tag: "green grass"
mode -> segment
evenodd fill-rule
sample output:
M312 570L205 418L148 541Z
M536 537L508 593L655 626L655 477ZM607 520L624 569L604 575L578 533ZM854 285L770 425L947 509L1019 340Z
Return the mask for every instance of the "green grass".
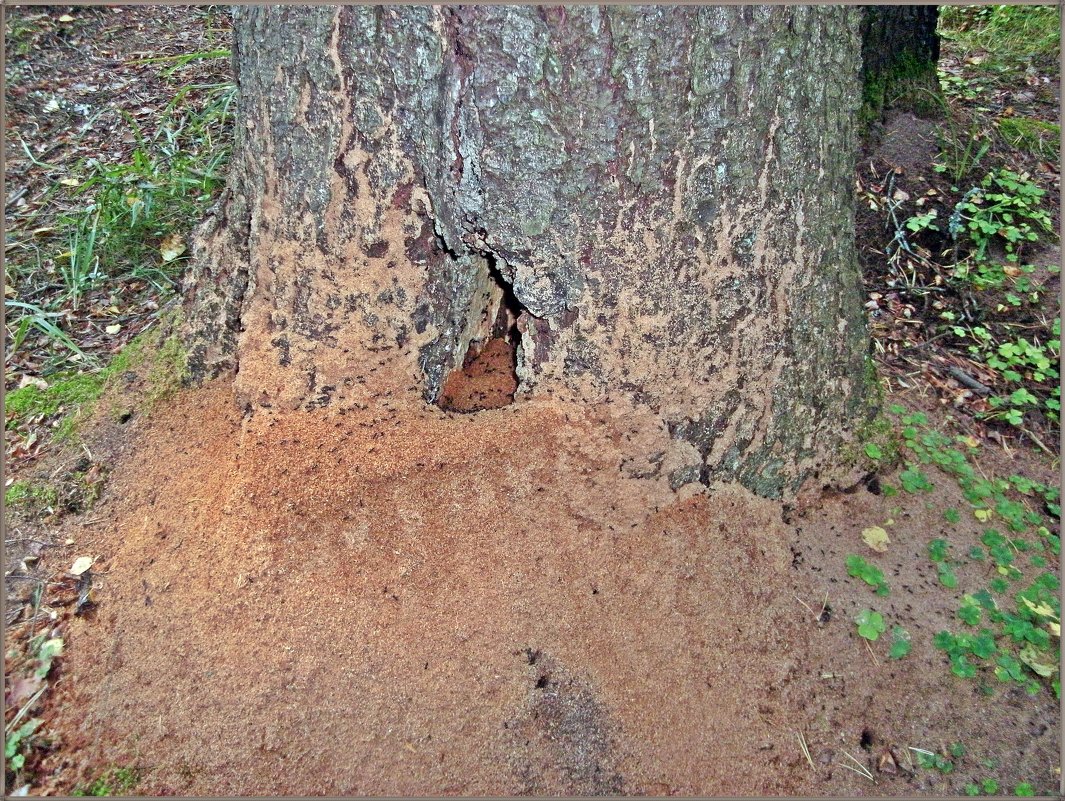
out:
M184 238L203 215L210 200L223 184L225 164L230 153L227 132L236 88L226 84L195 85L184 88L168 104L153 134L148 137L130 114L120 111L136 144L127 160L116 164L87 160L73 170L82 181L70 194L86 201L80 210L60 216L57 227L68 231L69 246L57 256L68 295L76 301L79 293L107 278L144 279L162 289L171 287L184 262L183 253L169 258L160 247L172 237ZM195 89L209 97L203 110L194 113L185 107L186 98Z
M1060 47L1060 11L1055 5L989 5L985 6L942 6L940 10L939 27L940 35L952 43L956 50L968 53L987 53L980 66L990 77L1001 76L1007 80L1029 66L1046 70L1056 70Z
M98 367L91 355L84 354L67 327L81 322L66 310L78 311L89 293L105 291L118 298L129 284L144 283L162 301L173 292L188 259L187 238L223 185L231 143L230 131L236 89L231 83L185 85L170 101L150 134L122 109L117 110L135 143L127 159L117 163L88 158L62 168L73 187L54 181L38 218L8 233L6 279L17 295L5 298L11 363L17 365L19 352L25 347L47 346L49 357L40 374L70 373L72 367ZM224 57L222 50L182 56L177 68L194 59ZM60 168L40 163L36 165L53 173ZM32 234L32 227L46 233Z
M1007 144L1016 149L1030 153L1048 161L1057 162L1060 155L1060 140L1061 130L1059 125L1035 119L1020 117L1006 117L999 120L998 131Z

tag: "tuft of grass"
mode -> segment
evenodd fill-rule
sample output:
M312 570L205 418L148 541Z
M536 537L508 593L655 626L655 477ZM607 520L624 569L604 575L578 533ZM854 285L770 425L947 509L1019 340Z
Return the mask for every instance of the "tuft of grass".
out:
M236 92L234 83L188 84L171 98L153 132L146 132L129 113L118 110L135 143L130 154L118 163L89 157L66 169L75 185L53 184L47 207L68 206L33 232L10 232L5 272L12 293L5 299L9 336L9 360L17 364L20 350L45 344L50 354L42 375L70 372L72 364L97 366L81 349L67 327L78 322L77 311L95 294L133 284L149 284L163 301L173 292L189 257L185 239L223 186L231 145L231 130ZM176 69L192 60L223 57L223 50L180 56Z
M1059 156L1061 129L1059 125L1035 119L1023 117L1003 117L998 123L999 133L1009 146L1032 154L1049 161L1056 161Z

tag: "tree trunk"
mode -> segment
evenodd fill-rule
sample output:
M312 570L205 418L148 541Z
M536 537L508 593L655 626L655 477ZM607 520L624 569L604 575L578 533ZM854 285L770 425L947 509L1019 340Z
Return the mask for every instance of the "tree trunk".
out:
M229 185L214 222L198 238L186 309L192 367L198 378L234 369L237 396L250 407L350 406L384 398L439 402L447 382L494 338L514 345L517 402L548 396L645 406L665 424L687 457L666 467L673 485L734 479L766 497L790 496L811 474L829 475L865 411L867 346L854 241L852 185L861 90L862 9L842 7L349 7L235 7L234 58L239 89L238 127Z
M878 122L886 108L915 111L926 116L938 115L942 109L937 68L941 43L937 34L938 8L934 6L873 6L866 9L862 24L862 77L864 94L862 117L866 123Z

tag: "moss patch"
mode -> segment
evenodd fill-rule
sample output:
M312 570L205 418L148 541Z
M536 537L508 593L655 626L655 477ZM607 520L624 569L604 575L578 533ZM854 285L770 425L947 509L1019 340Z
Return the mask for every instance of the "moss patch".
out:
M1020 117L1007 117L999 120L998 124L999 132L1009 145L1019 150L1023 150L1046 160L1057 160L1061 133L1059 125L1035 119Z
M56 488L46 485L40 485L27 481L16 481L5 491L4 498L5 506L9 508L19 506L32 506L40 508L53 507L57 504L58 497Z
M187 357L177 333L179 320L177 314L173 314L158 327L144 333L133 340L104 368L96 372L70 374L60 377L44 390L32 385L13 391L6 396L6 429L11 429L27 418L38 416L51 417L61 416L54 426L53 439L60 443L76 443L82 423L91 417L100 398L118 385L128 374L140 372L144 374L145 388L136 405L141 412L147 412L154 404L171 396L181 385L187 373Z
M134 769L113 767L106 771L90 785L76 787L72 793L73 796L109 796L125 794L132 790L139 781L139 773Z
M902 54L891 67L865 78L859 120L863 135L867 134L873 124L880 121L884 112L888 108L911 111L917 116L933 119L943 114L944 105L938 80L935 63L922 61L909 54Z

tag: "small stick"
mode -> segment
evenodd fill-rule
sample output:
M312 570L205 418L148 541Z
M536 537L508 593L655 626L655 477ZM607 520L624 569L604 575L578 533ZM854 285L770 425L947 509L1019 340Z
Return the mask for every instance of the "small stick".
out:
M976 392L983 395L990 394L992 390L987 386L978 381L956 366L951 365L947 369L948 373L962 384Z
M1026 428L1020 428L1024 433L1029 436L1037 446L1051 457L1057 457L1057 455L1053 452L1037 438L1033 432Z
M36 702L48 687L46 683L35 693L19 711L5 729L5 734L10 735L15 726L28 711Z

